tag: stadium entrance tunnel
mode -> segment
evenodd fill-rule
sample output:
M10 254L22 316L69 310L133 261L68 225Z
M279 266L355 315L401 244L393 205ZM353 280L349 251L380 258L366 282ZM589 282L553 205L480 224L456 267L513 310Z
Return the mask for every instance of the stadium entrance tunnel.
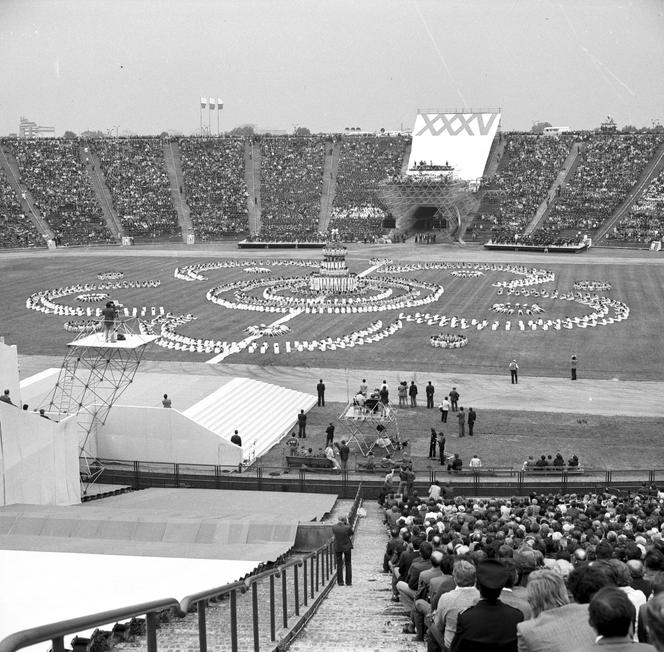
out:
M442 215L438 206L432 205L421 205L416 207L412 219L412 228L416 231L430 231L436 229L447 229L447 218Z

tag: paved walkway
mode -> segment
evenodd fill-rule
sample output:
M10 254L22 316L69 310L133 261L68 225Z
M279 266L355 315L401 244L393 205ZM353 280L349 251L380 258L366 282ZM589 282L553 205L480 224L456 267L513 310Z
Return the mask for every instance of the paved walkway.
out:
M382 557L387 541L386 529L382 522L382 512L374 501L363 504L367 514L366 518L360 519L356 533L353 555L353 583L351 587L335 585L314 616L288 649L294 652L333 652L424 651L424 644L413 642L413 635L402 634L402 627L408 620L399 604L391 602L390 576L381 572Z
M619 415L638 417L664 417L664 382L581 379L575 382L558 377L530 377L520 373L518 385L511 385L508 374L500 375L448 373L419 373L414 369L391 370L378 369L364 370L310 367L268 366L241 364L224 364L210 365L203 362L185 362L144 360L140 367L140 372L210 375L226 378L235 376L246 377L313 394L319 378L323 378L326 385L326 400L334 402L346 402L358 388L362 378L366 378L371 386L378 386L384 378L392 388L396 389L399 380L417 377L423 393L424 381L431 380L437 389L436 400L442 399L443 393L456 385L461 395L460 405L471 405L485 409L525 410L538 412L558 412L608 416ZM19 356L21 380L51 367L59 368L63 362L61 356Z

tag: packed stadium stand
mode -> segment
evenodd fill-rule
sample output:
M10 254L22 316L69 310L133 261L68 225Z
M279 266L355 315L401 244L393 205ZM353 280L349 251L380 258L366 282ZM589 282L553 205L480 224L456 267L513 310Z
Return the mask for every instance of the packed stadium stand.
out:
M184 175L186 200L191 210L191 216L197 241L208 241L231 236L246 235L248 228L247 201L247 188L245 180L244 152L245 148L245 140L234 138L182 138L178 140L180 146L182 167Z
M261 183L260 190L262 209L260 234L263 239L280 240L318 240L318 223L323 181L323 171L326 152L331 153L332 144L330 136L313 136L308 138L296 137L266 137L260 139L261 167Z
M117 228L109 227L99 202L105 192L118 215L123 233L140 241L179 240L193 228L196 242L244 236L262 240L311 240L372 241L393 228L385 220L388 215L376 195L377 184L400 176L411 141L409 136L362 135L347 136L317 135L302 137L291 136L187 138L174 139L175 160L170 162L183 172L170 180L161 138L29 139L6 138L1 143L21 186L0 177L1 220L6 226L2 247L40 246L51 231L58 246L118 243ZM541 245L577 243L581 234L597 237L601 229L601 244L628 244L642 246L663 236L664 174L654 162L664 142L664 133L618 133L574 132L551 137L509 132L499 137L505 147L493 177L482 180L481 202L465 237L472 240ZM33 197L42 236L23 214L19 186ZM100 163L103 176L96 195L85 168L87 153ZM188 223L175 209L186 203Z
M56 243L64 245L110 243L114 241L108 229L84 167L79 157L79 142L75 140L49 139L6 139L4 143L16 160L21 180L31 193L35 201L35 205L54 232Z
M339 239L345 241L366 241L381 233L386 212L377 199L375 189L380 181L400 174L405 153L410 141L410 137L372 137L356 136L343 139L336 178L336 186L329 224L329 229L337 229Z
M607 239L633 243L646 244L654 240L660 240L664 235L664 170L648 185L641 197L631 208L627 216L622 219L607 235Z
M125 234L141 240L172 239L179 239L181 231L171 196L169 180L166 170L161 138L124 138L106 139L100 138L89 142L89 146L99 157L100 163L112 196L113 204L121 221Z
M523 233L540 204L545 198L549 189L569 152L574 141L571 137L552 138L540 136L515 134L510 136L496 174L490 182L491 191L499 196L499 201L494 215L489 216L490 226L499 226L503 233Z
M640 174L652 157L664 137L662 134L603 134L589 137L581 155L581 160L569 184L564 185L544 223L544 228L550 232L562 235L571 235L576 231L595 232L620 204L637 181Z
M30 219L23 214L18 200L14 191L8 182L4 171L0 169L0 223L2 230L2 247L43 247L46 243Z

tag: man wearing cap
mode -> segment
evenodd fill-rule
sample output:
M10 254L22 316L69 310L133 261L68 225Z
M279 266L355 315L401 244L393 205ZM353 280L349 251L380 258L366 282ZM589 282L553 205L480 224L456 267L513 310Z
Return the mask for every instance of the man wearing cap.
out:
M477 604L460 613L457 619L456 634L450 648L450 652L470 652L493 649L503 652L517 652L517 624L525 619L521 611L500 601L499 596L508 579L508 570L499 560L488 559L478 564L476 574L476 582L481 598Z

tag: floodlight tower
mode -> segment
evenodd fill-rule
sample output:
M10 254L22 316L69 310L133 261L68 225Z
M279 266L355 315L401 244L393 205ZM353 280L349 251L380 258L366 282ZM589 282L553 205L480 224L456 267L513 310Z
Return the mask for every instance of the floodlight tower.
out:
M48 408L48 413L59 413L61 419L75 414L79 432L79 454L81 469L82 492L85 496L88 488L99 478L103 470L97 459L95 435L99 426L104 424L112 406L133 381L136 372L147 349L159 336L133 333L125 321L114 326L110 341L105 341L105 334L84 332L67 345L67 350Z

